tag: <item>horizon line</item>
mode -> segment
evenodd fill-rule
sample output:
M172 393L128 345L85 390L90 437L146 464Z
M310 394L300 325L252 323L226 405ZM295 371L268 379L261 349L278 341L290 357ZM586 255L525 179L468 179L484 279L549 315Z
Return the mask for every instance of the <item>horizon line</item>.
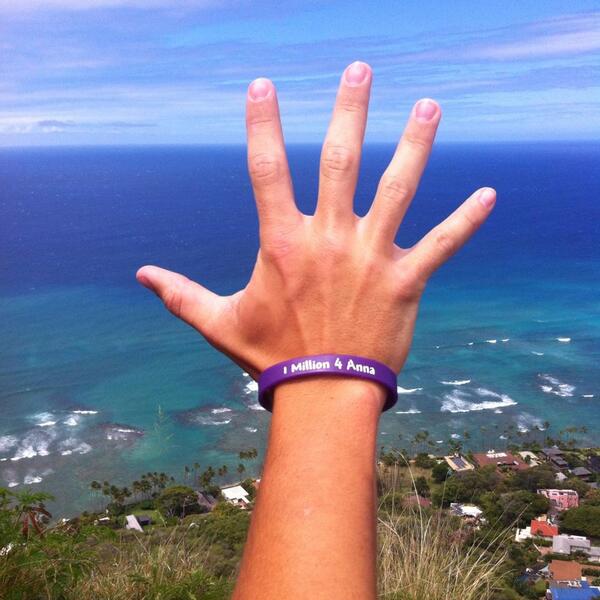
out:
M202 147L211 148L246 148L247 144L243 142L126 142L122 143L92 143L70 144L66 143L48 144L28 144L0 145L0 151L9 150L48 149L82 149L105 148L175 148L179 147L198 148ZM600 138L562 138L557 139L544 139L502 140L484 141L462 140L445 140L434 143L433 149L442 146L465 145L479 146L553 144L600 144ZM285 144L286 148L293 147L321 147L323 142L315 141L313 142L289 142ZM400 141L371 141L363 143L363 148L378 146L386 146L395 147Z

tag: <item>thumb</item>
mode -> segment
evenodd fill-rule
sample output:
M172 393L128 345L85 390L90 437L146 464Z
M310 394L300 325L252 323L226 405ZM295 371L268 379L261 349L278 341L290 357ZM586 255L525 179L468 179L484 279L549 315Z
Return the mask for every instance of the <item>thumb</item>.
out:
M213 328L223 305L224 298L212 292L206 288L182 275L156 266L144 266L137 271L136 278L139 283L152 291L161 299L168 310L173 314L198 330L204 335L210 337L210 332Z

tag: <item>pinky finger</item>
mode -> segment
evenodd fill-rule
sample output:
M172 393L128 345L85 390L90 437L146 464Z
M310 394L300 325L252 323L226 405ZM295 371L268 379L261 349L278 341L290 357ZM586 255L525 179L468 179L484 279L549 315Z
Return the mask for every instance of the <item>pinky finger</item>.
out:
M427 234L410 251L409 256L419 274L429 277L432 273L442 265L468 241L487 218L493 209L496 199L496 191L491 188L482 188L476 192L446 219Z

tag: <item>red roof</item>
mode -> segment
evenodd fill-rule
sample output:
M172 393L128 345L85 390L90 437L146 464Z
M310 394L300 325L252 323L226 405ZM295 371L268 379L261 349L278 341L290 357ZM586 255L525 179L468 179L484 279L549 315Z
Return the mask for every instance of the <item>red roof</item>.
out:
M582 565L576 562L572 561L552 560L549 565L549 571L551 579L555 581L580 581L582 577Z
M535 519L531 521L531 535L538 535L544 537L552 537L558 535L559 531L557 526L553 526L546 521L539 521Z

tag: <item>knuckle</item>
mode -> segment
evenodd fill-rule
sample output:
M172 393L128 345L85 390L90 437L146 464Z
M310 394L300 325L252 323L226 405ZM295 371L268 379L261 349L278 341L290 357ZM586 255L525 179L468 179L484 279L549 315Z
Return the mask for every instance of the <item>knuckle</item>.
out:
M462 217L469 231L474 232L479 226L479 222L471 212L467 210L465 210L462 215Z
M275 154L261 153L249 157L249 169L250 175L255 184L259 184L268 185L275 182L281 177L283 170L283 161L281 157Z
M453 255L457 248L456 242L452 236L448 232L444 231L440 231L435 234L434 239L434 243L437 250L440 253L444 256L448 256Z
M389 175L384 175L380 181L379 190L381 197L387 200L401 203L413 197L415 191L411 185L401 178Z
M278 262L287 258L291 254L293 253L295 245L290 237L282 233L282 234L271 235L270 237L261 244L261 253L266 259L272 262Z
M425 153L429 151L431 145L430 141L410 133L405 133L403 137L404 141L412 148L420 152Z
M337 145L330 145L328 144L324 146L321 162L321 170L324 175L331 179L338 180L343 179L352 171L356 161L354 153L345 146Z
M405 265L397 279L397 294L401 300L408 301L417 300L421 295L424 290L426 283L426 278L422 270L415 267L406 267Z
M180 318L182 311L183 293L181 284L173 284L164 290L162 298L165 306L172 314Z
M344 99L338 102L338 108L342 111L346 113L353 114L360 113L364 112L365 108L364 104L354 100L350 99Z

